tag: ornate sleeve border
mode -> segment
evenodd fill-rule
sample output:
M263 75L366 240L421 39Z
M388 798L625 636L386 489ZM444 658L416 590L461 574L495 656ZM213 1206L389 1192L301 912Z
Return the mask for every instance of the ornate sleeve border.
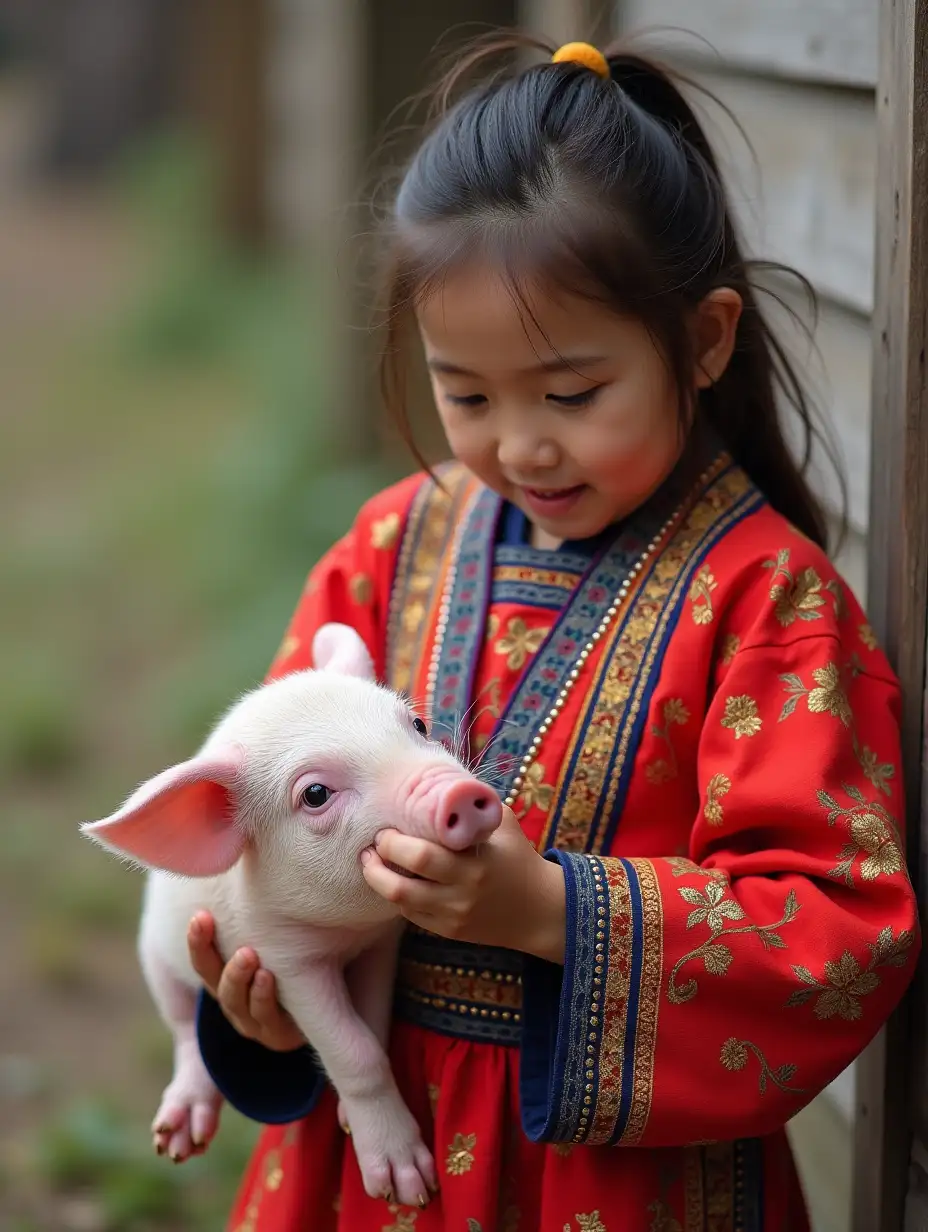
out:
M549 851L546 857L560 863L565 877L568 928L564 968L529 956L525 961L521 1080L522 1124L529 1140L632 1144L640 1138L649 1113L661 965L660 909L655 876L649 861L632 861Z

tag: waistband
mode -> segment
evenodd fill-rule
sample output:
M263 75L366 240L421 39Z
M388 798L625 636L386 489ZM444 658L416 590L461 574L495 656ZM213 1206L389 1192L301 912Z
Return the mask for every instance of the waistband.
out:
M513 951L454 942L422 931L410 925L404 935L395 990L394 1014L404 1020L450 1036L471 1041L516 1046L520 1043L522 1016L521 955Z

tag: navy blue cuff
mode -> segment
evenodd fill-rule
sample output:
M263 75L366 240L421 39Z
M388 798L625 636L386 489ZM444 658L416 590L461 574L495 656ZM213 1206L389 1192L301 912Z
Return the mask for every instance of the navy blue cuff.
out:
M307 1116L314 1108L324 1087L325 1077L310 1046L289 1052L276 1052L240 1035L224 1016L217 1002L202 989L198 998L196 1022L198 1045L207 1071L226 1100L247 1118L263 1124L286 1124Z
M598 1079L598 1047L589 1049L591 1008L600 1000L608 954L608 915L600 860L552 849L544 857L560 864L565 878L567 926L564 967L527 955L523 966L523 1012L520 1093L523 1128L530 1141L559 1142L584 1141L589 1131L595 1101L589 1097Z

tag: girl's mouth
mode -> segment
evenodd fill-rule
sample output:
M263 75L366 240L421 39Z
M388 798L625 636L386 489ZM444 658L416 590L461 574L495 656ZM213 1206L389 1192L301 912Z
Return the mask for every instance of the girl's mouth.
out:
M586 489L587 485L581 484L570 488L550 489L522 488L526 502L536 514L547 517L560 517L571 511Z

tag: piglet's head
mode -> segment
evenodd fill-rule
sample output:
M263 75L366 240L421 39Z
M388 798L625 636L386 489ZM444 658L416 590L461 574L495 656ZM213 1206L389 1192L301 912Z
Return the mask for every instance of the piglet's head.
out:
M362 639L347 626L330 624L319 629L313 644L315 670L294 673L250 692L226 713L197 755L142 785L112 817L82 827L87 836L138 864L196 878L228 871L247 851L247 867L265 901L298 918L330 924L375 922L396 910L369 889L361 873L360 855L388 825L460 850L486 839L500 822L500 802L494 793L470 774L443 746L429 739L425 723L401 696L375 683L373 665Z

